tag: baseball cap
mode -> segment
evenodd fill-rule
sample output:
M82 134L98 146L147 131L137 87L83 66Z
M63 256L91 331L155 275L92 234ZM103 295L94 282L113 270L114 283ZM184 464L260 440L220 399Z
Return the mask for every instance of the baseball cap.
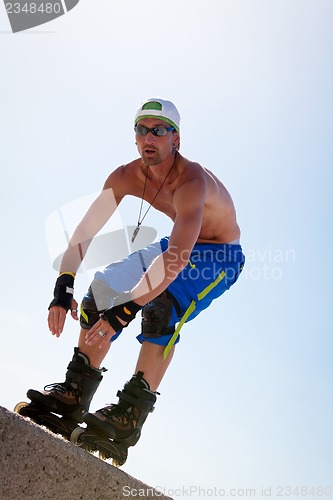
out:
M175 105L170 101L164 99L158 98L150 98L142 103L139 108L135 116L135 126L142 118L159 118L169 124L176 129L177 132L179 132L180 122L180 116L178 111Z

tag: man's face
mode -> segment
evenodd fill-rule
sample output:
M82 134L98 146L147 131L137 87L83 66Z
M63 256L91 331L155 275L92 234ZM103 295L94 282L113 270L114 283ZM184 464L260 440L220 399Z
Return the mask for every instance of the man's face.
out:
M152 132L148 132L145 136L136 133L136 142L139 153L145 165L157 165L166 160L169 156L173 155L179 143L179 134L174 131L170 131L164 136L155 136ZM138 124L148 128L152 128L160 126L170 128L169 124L157 118L145 118L140 120Z

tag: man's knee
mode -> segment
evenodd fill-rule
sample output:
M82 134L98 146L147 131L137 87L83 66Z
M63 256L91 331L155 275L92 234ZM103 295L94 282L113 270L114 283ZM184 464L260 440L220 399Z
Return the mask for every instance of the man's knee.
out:
M82 301L80 309L80 324L83 329L90 329L100 318L99 316L101 312L110 307L114 299L118 294L117 292L102 282L97 280L93 280L87 292Z
M174 325L169 326L172 313L172 308L175 303L175 300L171 293L166 290L144 306L142 312L142 335L146 338L154 338L171 334L176 330Z
M86 294L83 299L80 308L80 324L82 328L88 330L100 319L99 316L100 312L97 310L96 303L93 297Z

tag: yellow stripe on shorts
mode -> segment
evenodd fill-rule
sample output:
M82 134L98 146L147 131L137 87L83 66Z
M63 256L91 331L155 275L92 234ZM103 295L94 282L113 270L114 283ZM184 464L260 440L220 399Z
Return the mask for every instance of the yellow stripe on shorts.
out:
M193 312L196 308L196 301L192 299L192 301L181 319L172 337L164 350L163 355L164 360L166 359L170 351L177 339L180 331L182 327L189 317ZM219 284L226 275L225 271L222 271L214 281L204 288L204 290L197 295L199 301L203 299L209 292Z

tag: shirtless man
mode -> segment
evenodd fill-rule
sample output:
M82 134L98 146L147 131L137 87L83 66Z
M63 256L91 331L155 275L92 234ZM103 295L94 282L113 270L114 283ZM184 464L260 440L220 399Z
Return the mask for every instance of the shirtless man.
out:
M239 243L240 233L232 200L226 188L209 170L185 158L179 153L180 139L180 117L176 108L170 101L154 98L144 102L137 112L135 119L136 142L140 158L118 168L107 178L102 191L76 229L62 260L60 272L49 309L48 324L53 335L60 336L69 309L73 318L77 320L77 303L73 297L74 278L92 239L112 215L116 207L127 194L141 198L173 220L173 228L170 236L141 250L97 273L81 304L80 317L81 329L78 346L68 367L65 382L48 386L41 392L33 390L28 391L29 399L56 413L71 416L113 436L129 445L135 444L139 438L142 426L156 400L156 391L173 357L175 346L180 338L179 331L185 322L191 320L236 281L244 265L244 256ZM141 349L133 376L118 393L119 403L88 414L90 402L102 378L101 364L112 343L142 308ZM139 218L138 228L143 220Z

